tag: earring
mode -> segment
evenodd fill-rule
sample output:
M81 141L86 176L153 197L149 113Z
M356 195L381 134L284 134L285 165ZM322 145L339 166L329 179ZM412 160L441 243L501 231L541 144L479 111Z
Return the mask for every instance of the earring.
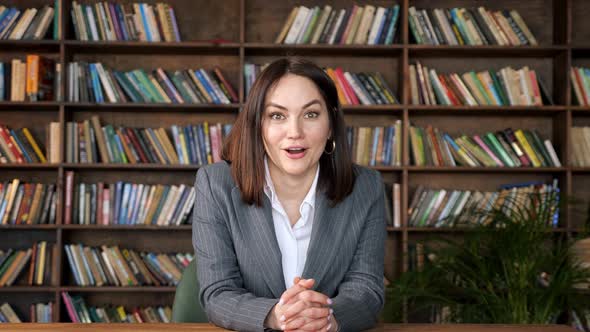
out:
M336 148L336 145L334 140L332 140L332 150L328 152L329 151L324 150L325 153L329 155L333 154Z

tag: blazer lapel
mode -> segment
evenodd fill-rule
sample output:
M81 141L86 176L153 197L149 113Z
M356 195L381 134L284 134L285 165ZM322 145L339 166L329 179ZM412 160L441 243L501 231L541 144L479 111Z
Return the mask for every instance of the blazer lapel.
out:
M232 199L236 211L240 211L240 219L241 230L245 236L246 241L251 247L254 259L260 267L261 276L275 297L279 298L285 290L280 249L277 242L274 227L270 202L266 196L263 197L263 206L259 207L254 204L250 205L243 203L239 189L237 187L232 190Z
M345 204L339 204L337 208L330 208L328 199L322 191L318 191L316 195L315 209L310 242L307 253L306 261L302 275L305 279L311 278L315 279L314 289L318 289L322 279L330 265L338 247L335 243L341 239L346 227L338 226L338 224L345 222L344 215L350 215L349 210L350 206Z

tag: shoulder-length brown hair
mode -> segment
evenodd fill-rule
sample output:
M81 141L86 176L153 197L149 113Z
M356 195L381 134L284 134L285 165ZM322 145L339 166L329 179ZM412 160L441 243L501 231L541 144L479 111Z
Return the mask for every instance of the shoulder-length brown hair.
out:
M232 175L241 192L243 201L249 204L255 203L261 207L265 177L264 162L265 153L262 135L262 120L266 95L283 76L289 73L305 77L313 81L321 94L327 107L332 135L328 140L325 151L332 151L332 140L336 143L332 154L323 153L320 159L320 171L317 188L323 191L334 206L351 193L354 185L355 177L347 140L344 120L338 99L337 90L331 78L319 67L310 61L295 57L278 59L270 64L259 76L252 87L245 104L224 144L221 157L230 164Z

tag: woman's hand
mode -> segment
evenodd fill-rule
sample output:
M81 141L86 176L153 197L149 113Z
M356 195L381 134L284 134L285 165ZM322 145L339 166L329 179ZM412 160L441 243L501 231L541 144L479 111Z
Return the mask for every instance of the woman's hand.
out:
M278 306L281 310L281 314L279 318L279 324L282 330L289 331L336 331L336 324L332 315L333 311L328 307L332 302L327 296L321 293L311 290L315 281L312 279L302 279L296 276L293 286L283 293Z

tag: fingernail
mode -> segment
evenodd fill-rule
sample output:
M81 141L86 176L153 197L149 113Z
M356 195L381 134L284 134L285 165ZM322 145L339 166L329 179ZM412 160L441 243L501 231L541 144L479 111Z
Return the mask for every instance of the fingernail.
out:
M333 313L333 309L328 310L330 311L330 315L334 314Z
M330 323L327 327L328 332L331 328L331 324Z
M331 317L329 316L326 318L328 319L328 323L330 323L331 319Z
M286 320L285 315L283 315L280 317L280 321L282 322Z
M281 330L285 330L286 329L286 325L281 325Z
M281 305L285 304L284 303L283 299L281 298L278 304Z
M331 299L328 299L327 302L330 306L333 302Z

